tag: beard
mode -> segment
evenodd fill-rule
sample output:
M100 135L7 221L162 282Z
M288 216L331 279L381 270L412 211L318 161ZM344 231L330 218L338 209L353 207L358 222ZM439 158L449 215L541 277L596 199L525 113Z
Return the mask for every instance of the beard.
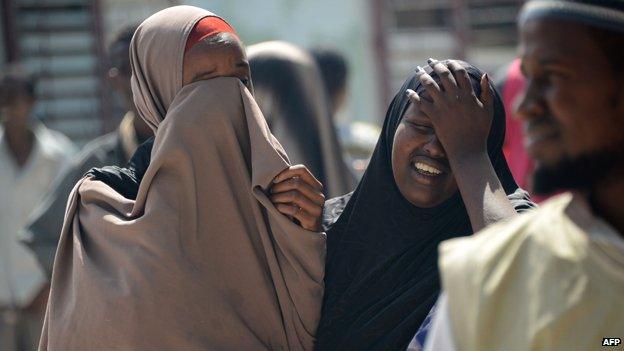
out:
M555 192L563 190L577 190L582 191L591 190L611 177L616 176L624 171L624 149L621 144L616 146L607 148L599 151L596 151L572 158L567 157L553 165L545 166L537 166L533 174L533 190L536 194L543 195L549 195Z

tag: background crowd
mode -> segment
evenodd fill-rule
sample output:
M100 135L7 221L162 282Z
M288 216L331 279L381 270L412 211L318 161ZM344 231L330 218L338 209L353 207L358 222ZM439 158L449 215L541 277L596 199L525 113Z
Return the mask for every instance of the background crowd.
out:
M237 33L246 45L255 97L270 129L288 153L293 164L305 164L324 185L323 193L328 199L352 192L369 164L380 173L360 185L391 183L381 165L387 163L385 151L374 151L379 136L388 145L384 131L397 127L383 124L384 110L406 76L413 75L413 66L428 57L454 57L474 63L489 73L501 96L496 100L507 112L494 117L501 129L492 132L499 146L487 147L494 164L499 153L502 163L493 165L508 198L517 212L531 206L521 189L531 192L533 164L524 149L522 125L514 115L516 100L525 87L516 53L517 37L516 21L522 1L340 1L246 1L242 12L234 1L36 1L4 0L0 9L0 183L0 350L35 350L40 335L54 257L70 192L81 177L93 167L126 165L139 146L153 136L152 129L139 117L132 99L129 47L138 24L154 12L176 4L202 6L220 14L237 28ZM387 228L374 226L395 213L392 205L401 202L382 190L369 190L363 194L375 199L387 197L373 214L353 206L346 211L357 219L347 225L357 227L358 241ZM430 311L439 293L437 284L417 288L422 306L394 299L398 315L407 305L417 313L420 322ZM414 247L425 263L415 267L414 275L436 275L436 246L421 247ZM462 223L436 223L431 230L437 238L452 230L469 233L476 227L466 218ZM340 277L330 276L326 297L336 298L337 310L347 308ZM344 331L353 327L354 321L341 316L332 321L322 321L320 335L331 344L336 336L323 334L332 323L345 323ZM405 273L404 265L394 273L364 279L395 279ZM397 233L422 225L417 221L396 226ZM400 240L390 246L377 246L391 254L403 246ZM337 220L327 213L323 221L332 224ZM387 115L386 124L403 117ZM348 301L357 305L353 295L363 297L352 291ZM340 221L336 232L348 232ZM475 79L481 78L483 72L475 68ZM536 203L545 198L533 197Z

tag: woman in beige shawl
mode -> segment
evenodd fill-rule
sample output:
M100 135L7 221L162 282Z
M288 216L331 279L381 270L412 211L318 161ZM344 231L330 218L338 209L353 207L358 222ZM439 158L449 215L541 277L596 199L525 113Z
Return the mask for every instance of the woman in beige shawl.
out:
M136 32L131 47L133 94L139 113L156 132L151 158L134 199L125 197L105 183L87 176L76 185L70 197L54 266L50 296L39 350L307 350L312 348L323 292L324 234L301 228L279 212L265 193L274 183L298 174L299 183L307 177L299 168L280 174L288 165L288 160L280 145L271 134L249 90L236 77L210 77L210 71L200 73L196 81L188 82L184 47L189 33L200 19L216 15L194 7L178 6L159 12L145 21Z
M287 151L293 162L306 164L325 186L325 194L331 197L343 195L354 190L356 183L355 178L346 165L342 157L343 153L332 120L319 69L314 60L307 52L292 44L278 41L271 41L253 45L248 48L249 61L256 91L256 99L273 133Z

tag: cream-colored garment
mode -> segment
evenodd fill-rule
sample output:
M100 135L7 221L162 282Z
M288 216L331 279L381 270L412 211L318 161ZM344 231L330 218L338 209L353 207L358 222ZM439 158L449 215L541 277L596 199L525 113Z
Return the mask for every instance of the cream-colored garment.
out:
M67 137L37 122L33 127L34 141L33 147L26 163L22 167L18 166L8 146L4 130L0 125L0 309L19 309L27 307L39 293L46 282L46 277L32 252L19 241L19 235L37 205L41 201L55 179L71 164L71 160L76 151L74 146Z
M141 182L136 200L127 199L102 182L84 178L76 185L70 197L53 270L50 296L39 350L312 350L322 300L325 247L325 234L303 230L277 211L264 193L276 175L288 166L288 159L276 139L272 136L260 111L249 91L236 78L217 78L182 86L182 54L189 31L198 20L211 14L195 7L179 6L164 10L147 19L136 32L131 47L134 99L140 115L156 131L150 164Z
M327 195L331 197L340 196L355 190L356 180L344 162L342 150L330 115L320 72L313 59L306 51L289 43L278 41L269 41L250 46L247 51L251 67L256 99L271 127L272 132L287 151L292 162L306 165L319 179L324 185ZM264 63L266 71L260 76L254 72L254 68ZM312 148L306 138L314 138L318 140L318 148ZM278 75L282 75L282 84L275 84ZM305 125L313 126L315 130L306 130Z
M537 210L523 215L507 223L497 224L474 236L446 241L440 246L440 266L444 290L447 294L454 343L460 351L592 350L601 350L603 338L622 338L624 331L624 238L606 223L593 215L581 197L567 193L550 200Z

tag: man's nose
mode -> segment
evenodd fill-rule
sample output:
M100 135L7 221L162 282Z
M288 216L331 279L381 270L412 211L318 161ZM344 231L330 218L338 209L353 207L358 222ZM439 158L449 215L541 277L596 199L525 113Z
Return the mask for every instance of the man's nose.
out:
M528 121L538 116L543 115L544 109L541 95L533 82L527 81L525 88L518 96L514 103L515 116L522 121Z

